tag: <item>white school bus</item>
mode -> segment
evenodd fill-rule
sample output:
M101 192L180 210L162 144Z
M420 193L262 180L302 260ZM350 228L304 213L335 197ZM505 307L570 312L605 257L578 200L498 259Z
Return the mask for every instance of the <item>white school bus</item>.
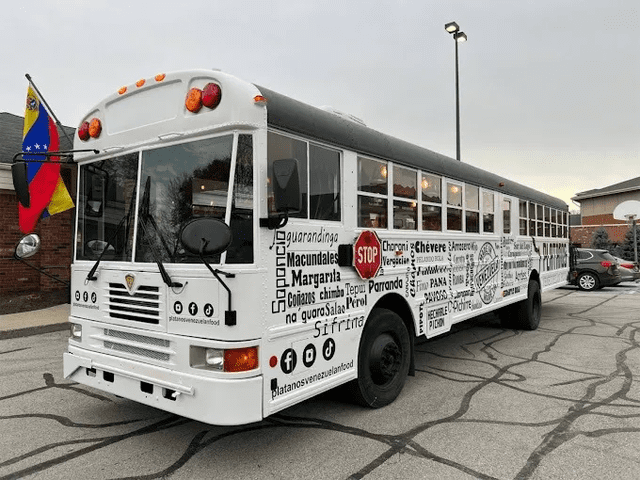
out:
M453 324L496 309L506 328L536 329L541 317L541 292L566 284L568 273L568 211L562 201L488 172L372 130L357 119L332 110L316 108L218 71L200 70L158 75L124 87L96 105L83 119L74 142L76 150L95 149L98 153L75 153L79 165L76 242L71 284L71 337L64 358L64 377L103 391L210 424L233 425L254 422L338 385L346 384L345 394L361 404L377 408L395 400L413 369L414 341L447 333Z

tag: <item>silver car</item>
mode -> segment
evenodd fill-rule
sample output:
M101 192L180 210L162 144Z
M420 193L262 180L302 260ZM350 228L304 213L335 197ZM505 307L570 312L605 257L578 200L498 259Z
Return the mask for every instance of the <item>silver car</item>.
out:
M614 257L618 263L619 271L622 277L623 282L635 281L640 279L640 270L637 264L635 264L631 261L622 259L618 257Z

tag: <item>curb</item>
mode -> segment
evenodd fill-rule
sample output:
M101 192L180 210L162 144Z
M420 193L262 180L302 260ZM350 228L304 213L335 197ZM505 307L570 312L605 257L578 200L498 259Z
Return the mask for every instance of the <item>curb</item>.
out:
M24 337L59 331L69 330L71 325L67 322L60 323L16 329L3 331L0 331L0 341L3 340Z

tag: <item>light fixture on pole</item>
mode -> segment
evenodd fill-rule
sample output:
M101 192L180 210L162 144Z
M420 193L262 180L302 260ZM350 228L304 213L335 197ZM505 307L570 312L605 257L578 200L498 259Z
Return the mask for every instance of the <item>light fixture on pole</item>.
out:
M456 159L460 161L460 120L459 97L459 84L458 61L458 43L467 42L467 35L461 31L457 23L455 22L451 22L446 24L445 25L445 30L453 36L455 47L455 80L456 102Z

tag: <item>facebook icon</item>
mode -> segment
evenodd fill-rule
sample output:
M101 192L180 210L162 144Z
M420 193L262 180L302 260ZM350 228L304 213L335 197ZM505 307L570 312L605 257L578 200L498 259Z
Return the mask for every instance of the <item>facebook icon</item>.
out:
M290 348L284 351L281 358L280 365L282 370L285 374L289 374L295 369L297 360L296 352Z

